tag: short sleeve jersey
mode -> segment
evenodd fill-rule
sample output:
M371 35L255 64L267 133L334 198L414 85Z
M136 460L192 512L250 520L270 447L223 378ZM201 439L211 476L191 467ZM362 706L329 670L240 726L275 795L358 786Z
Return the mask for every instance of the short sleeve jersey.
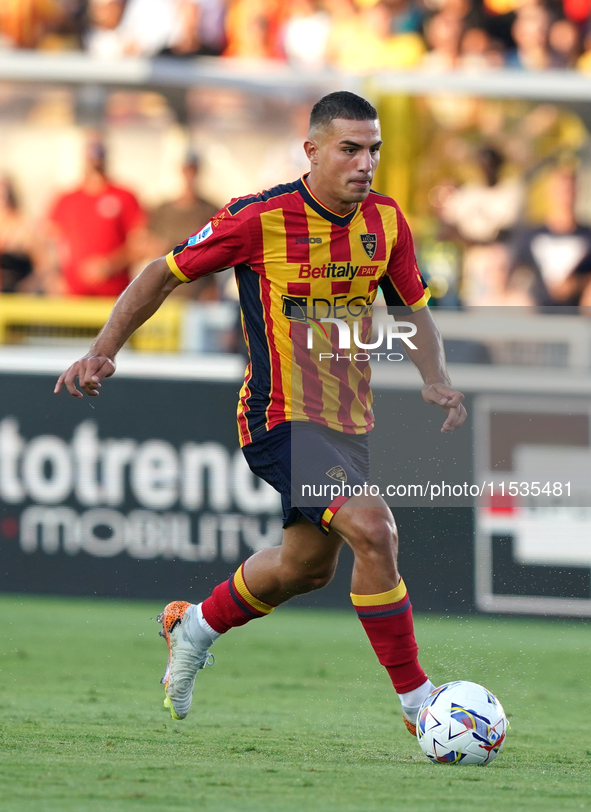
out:
M343 217L331 211L315 198L304 179L275 187L260 194L231 201L201 231L176 247L166 258L173 274L187 282L234 265L238 285L244 333L250 356L238 405L238 424L241 445L249 444L259 433L287 421L311 421L345 433L362 435L373 428L369 354L342 348L340 323L324 323L321 318L340 319L366 343L371 335L371 309L380 285L388 304L417 310L425 306L430 295L416 264L410 228L394 200L374 192Z

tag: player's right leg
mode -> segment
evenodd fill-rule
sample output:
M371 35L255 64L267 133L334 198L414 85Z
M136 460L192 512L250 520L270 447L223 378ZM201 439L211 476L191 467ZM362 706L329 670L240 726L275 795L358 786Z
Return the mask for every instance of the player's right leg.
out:
M191 704L194 684L198 671L211 662L209 650L214 641L219 635L204 622L200 605L194 605L184 601L176 601L167 605L157 619L162 625L161 636L165 638L168 645L168 662L164 676L161 681L165 687L165 706L169 708L173 717L177 719L185 718L189 711Z
M163 627L161 633L168 643L169 659L163 682L166 694L165 704L171 711L173 718L181 719L187 717L191 704L194 684L197 674L210 661L209 649L219 636L254 619L266 616L276 607L296 595L320 588L332 580L343 541L333 533L325 534L301 516L297 522L284 529L281 546L260 551L249 558L231 578L215 587L211 595L198 605L177 601L169 604L158 618Z
M323 586L332 578L343 541L335 535L319 529L318 523L321 511L316 510L308 522L290 502L292 431L289 423L283 423L260 435L243 450L251 470L282 494L284 530L281 546L257 552L230 578L217 586L201 604L195 605L177 601L168 605L159 617L169 649L169 662L164 678L167 705L175 718L184 718L189 711L196 674L208 663L210 647L220 634L270 613L272 609L292 597ZM321 438L314 435L306 446L314 456L318 456ZM333 454L330 445L324 442L324 451ZM333 461L329 460L321 469L329 469Z

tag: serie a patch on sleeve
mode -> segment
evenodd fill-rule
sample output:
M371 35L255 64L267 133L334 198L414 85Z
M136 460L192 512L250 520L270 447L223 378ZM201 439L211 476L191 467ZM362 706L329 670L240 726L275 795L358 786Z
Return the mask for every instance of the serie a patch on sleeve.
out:
M196 234L190 238L187 242L187 246L193 246L201 243L211 235L213 231L212 223L210 222Z

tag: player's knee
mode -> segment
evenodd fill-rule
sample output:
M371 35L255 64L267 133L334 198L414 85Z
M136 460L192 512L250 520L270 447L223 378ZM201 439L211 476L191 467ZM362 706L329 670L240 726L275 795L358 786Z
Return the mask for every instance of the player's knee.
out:
M384 550L391 550L396 553L398 540L396 526L392 515L385 511L359 511L350 515L343 535L356 554L373 555L371 554L381 555Z
M310 584L310 591L317 590L322 588L328 585L334 576L335 568L329 569L322 569L309 574L308 581Z
M299 584L301 594L302 594L321 589L327 585L332 578L332 576L324 575L309 575L302 579Z
M322 565L323 566L297 568L285 574L286 579L299 595L323 588L332 580L336 567L332 566Z

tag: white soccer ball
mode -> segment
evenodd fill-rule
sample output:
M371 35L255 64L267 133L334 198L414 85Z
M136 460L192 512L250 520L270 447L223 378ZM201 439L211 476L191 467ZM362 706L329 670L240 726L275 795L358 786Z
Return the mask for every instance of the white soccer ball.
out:
M417 720L417 737L420 747L428 758L434 762L443 764L486 765L491 763L504 745L508 723L502 706L493 694L481 685L467 681L456 681L441 685L431 692L420 707Z

